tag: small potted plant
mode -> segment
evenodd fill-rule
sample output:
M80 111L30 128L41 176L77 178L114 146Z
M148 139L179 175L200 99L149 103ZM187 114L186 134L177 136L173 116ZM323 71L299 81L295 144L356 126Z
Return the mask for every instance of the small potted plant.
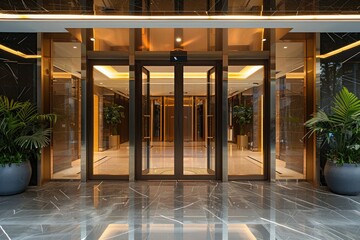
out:
M49 127L49 123L56 121L56 115L52 114L38 114L36 107L29 102L21 102L10 100L5 96L0 96L0 195L10 195L20 193L24 191L29 183L31 175L31 169L30 160L31 156L36 158L40 155L41 149L50 143L50 138L51 130Z
M239 105L237 105L233 107L233 119L234 117L236 123L239 125L240 133L237 137L237 144L238 148L243 149L247 149L248 147L248 137L245 132L245 129L246 125L251 123L252 119L253 112L251 106Z
M120 136L118 133L118 127L121 122L121 119L124 118L124 113L123 111L124 107L120 105L114 103L104 108L104 118L106 123L110 126L109 147L117 149L120 145Z
M323 146L327 145L327 160L325 165L324 174L326 182L331 191L335 193L347 195L356 195L360 193L360 100L357 96L350 92L344 87L335 97L331 109L331 113L327 114L322 110L319 111L309 120L304 124L311 130L306 134L310 136L315 133L323 140Z

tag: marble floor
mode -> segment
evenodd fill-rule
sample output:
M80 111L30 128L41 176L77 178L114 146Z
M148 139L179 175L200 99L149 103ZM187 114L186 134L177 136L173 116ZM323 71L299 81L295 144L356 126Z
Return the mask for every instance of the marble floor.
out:
M263 153L255 151L238 149L236 144L228 143L228 161L229 175L234 176L261 175L263 171ZM94 175L127 175L129 170L129 143L122 143L119 149L111 149L100 152L94 152ZM149 151L150 157L150 163L149 174L164 175L174 175L174 142L153 142L150 147ZM184 175L204 175L208 174L207 167L207 149L204 142L184 142ZM284 161L276 160L276 173L277 179L304 179L304 174L287 168ZM72 161L72 167L53 174L52 179L80 179L80 160ZM144 144L143 149L143 156L146 156L146 147ZM215 158L212 158L213 169L215 165ZM214 156L215 152L210 153ZM144 159L143 164L146 163Z
M127 182L115 181L82 183L77 181L49 182L42 187L29 187L27 191L18 195L0 197L0 240L67 240L118 239L135 240L139 239L172 240L242 239L317 240L321 239L332 240L353 240L360 238L360 196L353 197L334 195L325 188L313 188L310 184L303 182L232 182L224 183L212 181L177 182L170 181Z

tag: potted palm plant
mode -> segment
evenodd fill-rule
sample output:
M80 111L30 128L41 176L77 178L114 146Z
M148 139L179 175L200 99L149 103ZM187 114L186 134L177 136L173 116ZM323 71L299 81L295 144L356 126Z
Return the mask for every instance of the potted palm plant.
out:
M327 160L325 165L324 174L326 182L331 191L335 193L347 195L356 195L360 193L360 100L357 96L350 92L344 87L335 97L332 105L330 115L321 110L319 111L309 120L305 124L310 130L306 135L311 135L315 133L323 139L323 145L327 145Z
M104 108L104 118L106 123L110 126L109 147L117 149L120 145L120 136L118 133L118 127L121 122L121 118L124 118L124 113L123 111L124 107L120 105L114 103Z
M29 183L31 175L31 171L30 160L31 156L36 157L40 155L41 149L49 144L51 130L49 127L49 123L56 121L56 115L52 114L38 114L36 107L29 102L21 102L10 100L5 96L0 96L0 195L10 195L19 193L24 191Z
M233 119L234 117L236 123L239 125L240 133L237 137L237 144L238 148L243 149L247 149L248 147L248 137L245 133L245 128L247 124L251 123L252 119L253 112L251 106L239 105L237 105L233 107Z

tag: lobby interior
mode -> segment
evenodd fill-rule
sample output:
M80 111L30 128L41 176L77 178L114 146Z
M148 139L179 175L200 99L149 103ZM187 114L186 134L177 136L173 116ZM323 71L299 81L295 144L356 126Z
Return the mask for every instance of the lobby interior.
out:
M357 239L359 231L360 196L339 196L328 191L323 175L324 154L315 138L305 138L304 122L319 108L327 109L334 95L344 85L360 97L359 78L360 44L359 3L349 2L340 5L336 1L320 2L251 0L247 1L224 0L216 1L116 0L79 2L74 0L66 4L59 2L23 1L19 3L0 3L0 69L4 76L0 78L0 94L38 103L39 111L58 114L58 120L53 127L51 146L43 150L41 158L33 163L33 174L29 188L23 194L0 197L0 239L300 239ZM251 110L250 121L241 127L237 122L234 106L244 106ZM114 126L107 122L105 111L116 105L121 106L121 122Z

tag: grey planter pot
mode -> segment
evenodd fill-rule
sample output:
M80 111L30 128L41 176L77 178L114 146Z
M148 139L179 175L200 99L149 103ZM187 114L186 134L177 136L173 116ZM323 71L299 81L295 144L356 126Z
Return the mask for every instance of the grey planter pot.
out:
M24 191L28 185L30 180L31 174L32 172L30 163L29 164L29 161L19 164L11 164L11 166L7 165L4 167L0 166L0 195L11 195L20 193Z
M341 167L333 163L334 162L327 161L324 172L326 182L331 191L338 194L355 196L360 193L360 165L350 164L343 164Z

